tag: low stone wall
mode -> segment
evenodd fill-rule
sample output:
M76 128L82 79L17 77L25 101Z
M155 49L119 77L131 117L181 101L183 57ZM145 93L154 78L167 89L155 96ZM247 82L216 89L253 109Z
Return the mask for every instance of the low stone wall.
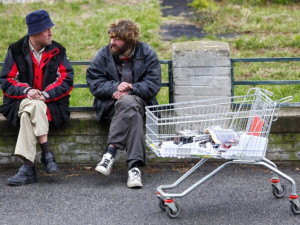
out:
M267 152L267 158L274 160L283 160L300 161L300 125L299 127L300 121L300 108L283 108L280 112L280 117L279 115L278 120L273 122L272 125Z
M70 120L62 129L58 130L51 129L49 133L49 141L51 148L55 154L58 163L75 164L79 163L84 164L95 164L101 160L102 154L107 144L108 126L104 124L100 124L96 122L95 116L95 112L72 112ZM13 164L17 164L21 162L17 157L13 156L15 145L17 139L18 129L12 125L0 113L0 165ZM168 161L168 160L157 158L155 154L148 150L147 151L147 158L149 162L155 162ZM119 151L116 157L116 162L126 162L126 157L125 152ZM41 154L39 145L37 145L38 153L37 151L36 162L40 162Z
M95 164L100 161L102 152L105 148L107 139L108 129L108 125L101 125L96 122L94 112L72 112L70 122L62 129L58 131L51 130L49 136L49 142L55 154L58 163L83 164ZM277 121L273 122L268 144L267 155L267 159L278 161L299 161L300 157L300 108L293 109L282 109L279 117ZM9 123L4 117L0 116L0 165L11 164L16 164L21 162L13 154L18 130ZM153 152L147 149L147 157L148 163L169 162L183 162L191 159L163 158L157 157ZM119 151L116 159L116 163L123 163L126 159L125 152ZM40 162L40 151L37 152L36 162Z

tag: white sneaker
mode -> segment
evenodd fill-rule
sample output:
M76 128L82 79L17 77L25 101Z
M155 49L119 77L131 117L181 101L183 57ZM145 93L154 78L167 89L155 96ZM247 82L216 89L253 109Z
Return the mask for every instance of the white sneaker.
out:
M133 168L128 171L128 175L127 186L131 188L136 187L142 187L141 172L137 167L135 167Z
M114 160L114 157L109 153L105 153L102 158L102 159L97 165L95 169L97 171L104 175L106 175L106 176L110 174Z

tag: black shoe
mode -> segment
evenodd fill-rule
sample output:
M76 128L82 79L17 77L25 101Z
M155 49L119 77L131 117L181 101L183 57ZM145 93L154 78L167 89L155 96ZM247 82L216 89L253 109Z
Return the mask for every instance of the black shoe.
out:
M6 181L7 184L16 186L20 186L25 184L37 182L37 177L35 169L35 166L31 167L27 165L22 165L19 169L17 173L13 176L8 178Z
M53 152L48 152L45 154L42 153L42 157L41 160L44 165L45 165L46 171L48 173L55 173L59 172L59 169L57 165L53 154L51 153Z

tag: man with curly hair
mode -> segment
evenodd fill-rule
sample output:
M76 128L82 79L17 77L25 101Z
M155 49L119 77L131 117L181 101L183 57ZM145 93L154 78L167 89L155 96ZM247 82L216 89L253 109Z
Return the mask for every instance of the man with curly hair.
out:
M107 146L101 160L98 164L95 169L104 175L109 175L118 149L121 150L126 150L128 170L128 175L127 186L133 188L142 188L141 172L139 168L146 164L146 159L144 137L144 122L145 106L158 104L155 96L159 92L161 85L161 67L156 52L147 44L139 41L140 34L139 30L135 24L128 20L120 20L109 25L108 34L110 38L110 43L99 50L87 70L86 77L91 93L95 96L94 103L94 107L97 121L108 121L110 124Z

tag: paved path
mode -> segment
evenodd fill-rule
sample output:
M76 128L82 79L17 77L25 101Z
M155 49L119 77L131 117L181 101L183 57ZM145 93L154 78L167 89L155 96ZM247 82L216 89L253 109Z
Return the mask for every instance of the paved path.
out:
M201 28L196 27L191 21L191 19L193 16L192 8L186 5L193 0L161 0L162 12L162 17L173 17L173 19L169 19L165 20L161 26L161 35L163 40L168 41L184 36L188 38L196 37L201 38L205 37L206 35Z
M33 225L48 224L101 224L105 225L116 224L213 224L229 224L233 225L248 224L282 224L293 225L299 224L300 215L296 216L291 212L288 196L290 192L290 184L286 182L287 190L286 197L277 200L272 194L270 180L271 174L262 167L244 166L235 165L228 167L186 196L175 201L181 205L181 213L176 219L170 219L158 206L155 193L157 185L174 183L191 165L175 164L167 165L148 165L143 171L144 188L140 189L130 189L126 187L127 174L126 169L120 165L115 165L111 175L107 177L97 174L92 167L87 166L69 167L60 166L62 171L56 176L47 176L44 172L43 167L38 168L38 183L17 187L6 186L4 180L15 173L16 168L6 168L0 167L0 210L1 224L16 224L20 225L27 224ZM178 188L173 191L180 192L191 186L199 178L219 165L215 163L208 163L198 170ZM287 166L283 165L278 167L294 179L300 189L300 172L298 166Z
M170 17L164 21L160 28L161 32L160 32L163 40L168 41L183 37L183 36L189 39L196 37L197 38L205 38L208 34L203 31L203 29L197 26L193 22L195 18L192 8L187 5L189 3L193 0L161 0L162 12L162 17ZM228 38L236 36L238 34L231 33L229 34L216 34L215 37L223 37Z

